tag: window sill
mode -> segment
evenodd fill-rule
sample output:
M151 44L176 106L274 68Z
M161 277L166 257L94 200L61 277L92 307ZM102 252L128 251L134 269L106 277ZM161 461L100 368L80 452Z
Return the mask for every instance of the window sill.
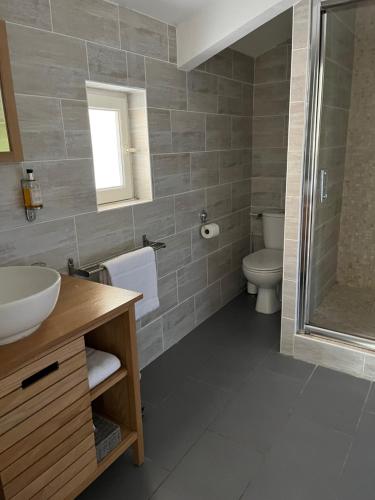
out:
M153 201L152 199L128 199L130 200L125 200L109 203L98 205L97 211L99 212L103 212L107 211L121 208L140 204L147 203Z

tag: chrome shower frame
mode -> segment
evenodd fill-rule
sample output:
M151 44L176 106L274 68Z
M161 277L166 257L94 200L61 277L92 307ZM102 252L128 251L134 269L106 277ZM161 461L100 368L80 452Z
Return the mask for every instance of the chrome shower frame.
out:
M375 341L341 332L327 329L309 324L311 274L312 252L314 241L314 232L316 195L318 184L318 160L321 110L322 106L322 93L324 78L324 57L326 42L327 10L331 7L360 3L367 0L312 0L311 11L310 46L309 68L308 111L307 125L305 133L305 145L301 209L300 220L301 220L300 235L298 289L297 312L297 335L314 335L372 350L375 350Z

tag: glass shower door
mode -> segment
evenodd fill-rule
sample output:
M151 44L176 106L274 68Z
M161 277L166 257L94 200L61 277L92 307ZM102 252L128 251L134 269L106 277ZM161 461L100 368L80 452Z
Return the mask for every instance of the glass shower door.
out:
M375 124L375 100L373 90L375 86L375 2L358 1L353 3L323 8L321 12L321 33L318 102L316 113L315 152L315 166L312 179L313 188L311 198L312 205L309 247L308 280L305 322L308 329L324 332L328 331L363 337L375 340Z

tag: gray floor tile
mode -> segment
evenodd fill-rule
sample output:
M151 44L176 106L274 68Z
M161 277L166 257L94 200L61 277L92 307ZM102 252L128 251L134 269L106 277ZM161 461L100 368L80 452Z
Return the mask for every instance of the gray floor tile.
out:
M301 381L265 370L258 369L254 375L246 384L211 425L210 429L222 435L233 439L239 442L245 442L261 451L268 451L282 432L289 419L291 412L300 391L302 385Z
M210 357L198 366L191 375L192 378L231 392L238 392L257 366L261 363L265 356L264 351L258 348L248 344L242 346L241 351L233 346L228 346L224 347L219 345L212 346L212 353Z
M130 500L148 500L153 492L155 491L168 474L166 470L161 468L150 460L146 459L142 467L137 467L132 464L130 454L127 453L119 458L113 465L88 488L79 497L80 500L101 500L105 499L118 500L126 498Z
M145 452L146 456L154 461L160 466L171 470L203 433L206 428L224 406L229 397L228 393L199 382L188 380L183 383L174 394L168 397L166 401L158 407L149 409L144 417Z
M336 500L336 494L339 478L351 441L350 437L325 426L293 416L284 430L283 434L277 442L266 459L265 466L251 483L243 496L242 500Z
M365 411L373 413L375 413L375 384L372 384L368 399L366 403L365 410Z
M160 404L173 392L177 389L190 374L194 372L196 366L198 366L210 356L210 352L204 349L197 349L194 347L190 348L185 345L185 338L183 341L174 346L148 366L142 371L141 390L143 400L150 403L155 406Z
M368 381L357 378L322 367L318 367L305 389L296 409L296 413L306 418L349 434L353 434L357 425L370 384Z
M144 420L146 461L143 467L137 468L131 465L128 455L119 459L80 498L145 500L151 497L156 500L232 500L331 500L372 500L374 496L373 451L375 447L375 388L370 394L358 430L356 425L362 410L369 386L369 382L319 367L312 373L314 366L277 354L280 331L280 315L262 315L254 312L255 300L244 293L220 310L142 371L142 393L145 410Z
M271 352L266 358L264 362L261 367L277 374L285 375L299 380L306 381L313 371L315 366L309 363L294 359L289 356L286 356L277 352Z
M365 413L361 419L358 431L353 441L353 445L350 454L343 472L343 476L338 491L338 500L351 500L355 499L362 500L373 500L375 496L374 456L375 444L375 415L370 413Z
M152 498L154 500L165 500L169 499L182 500L237 500L246 487L250 479L255 476L263 460L263 456L246 445L241 445L210 432L206 432L198 442L194 445Z

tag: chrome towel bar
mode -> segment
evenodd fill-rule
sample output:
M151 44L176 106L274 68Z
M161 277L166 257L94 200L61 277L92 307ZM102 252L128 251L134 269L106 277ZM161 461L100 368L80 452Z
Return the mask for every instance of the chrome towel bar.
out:
M95 262L91 264L77 268L76 268L74 263L74 259L70 257L67 264L69 276L80 276L86 278L90 278L96 275L100 272L104 270L104 268L101 262L107 259L103 259L99 262ZM163 242L154 242L149 240L146 235L142 235L142 247L133 248L109 257L107 258L114 258L121 255L146 247L151 247L154 251L158 251L159 249L166 248L166 244Z

